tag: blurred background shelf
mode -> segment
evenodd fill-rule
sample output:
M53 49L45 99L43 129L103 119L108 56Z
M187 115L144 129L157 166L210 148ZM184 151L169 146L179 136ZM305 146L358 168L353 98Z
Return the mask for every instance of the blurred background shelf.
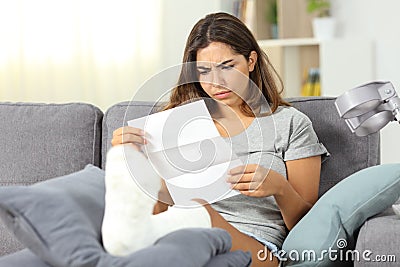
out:
M374 54L373 46L371 40L361 39L336 39L320 41L312 38L293 38L289 39L265 40L259 40L260 47L264 50L283 81L285 89L284 94L286 97L299 96L303 85L305 81L305 76L311 68L318 68L320 72L321 95L326 96L337 96L358 84L374 79L374 66L373 62Z
M320 41L314 38L288 38L284 39L275 39L259 40L258 42L261 47L278 47L285 46L283 47L296 46L302 46L315 45L319 45Z
M349 89L361 83L375 79L374 52L373 41L365 38L355 38L320 40L313 38L312 27L312 20L314 16L306 12L307 0L237 0L237 5L246 10L236 11L238 16L244 21L253 32L261 47L267 54L271 62L283 80L285 90L284 97L300 96L303 85L310 69L319 69L321 90L321 96L337 96ZM277 38L273 35L271 26L274 20L277 25ZM275 13L271 12L271 8L276 8ZM276 14L276 18L271 18L272 14Z

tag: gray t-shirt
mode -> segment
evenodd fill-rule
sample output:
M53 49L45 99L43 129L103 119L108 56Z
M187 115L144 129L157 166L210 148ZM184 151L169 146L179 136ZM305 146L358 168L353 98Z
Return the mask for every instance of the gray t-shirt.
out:
M235 136L226 139L226 141L231 143L233 150L240 159L246 164L258 164L268 169L270 168L287 178L285 161L299 159L319 155L328 156L326 148L319 142L310 120L307 116L296 109L292 107L283 107L281 106L270 116L259 117L255 118L249 127L241 133ZM280 248L287 234L287 231L279 208L273 196L260 198L246 196L241 194L212 204L212 207L217 211L229 222L240 231L251 234L256 237L273 243Z

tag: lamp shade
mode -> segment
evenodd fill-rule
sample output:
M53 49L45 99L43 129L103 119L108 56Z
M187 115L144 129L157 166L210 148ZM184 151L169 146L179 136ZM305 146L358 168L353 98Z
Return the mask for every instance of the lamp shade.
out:
M378 131L391 121L400 119L400 100L391 82L385 81L374 81L359 86L349 90L336 99L335 104L340 117L344 118L350 130L359 136L364 136Z

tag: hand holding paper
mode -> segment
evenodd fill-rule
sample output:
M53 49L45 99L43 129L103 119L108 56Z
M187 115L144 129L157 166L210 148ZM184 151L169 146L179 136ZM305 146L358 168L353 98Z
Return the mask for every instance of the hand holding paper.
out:
M238 194L237 190L233 192L226 180L227 172L231 169L242 164L241 160L234 154L229 144L219 134L203 100L195 102L127 122L129 126L143 129L146 133L147 143L143 149L154 168L165 181L169 191L176 205L186 205L191 203L191 199L202 199L210 203Z

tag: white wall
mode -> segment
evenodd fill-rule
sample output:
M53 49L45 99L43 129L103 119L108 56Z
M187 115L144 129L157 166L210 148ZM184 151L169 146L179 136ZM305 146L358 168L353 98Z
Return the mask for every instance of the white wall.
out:
M160 52L159 46L160 32L160 0L148 0L140 2L139 9L137 1L127 0L84 0L40 0L34 1L20 0L6 1L0 0L0 101L25 102L50 102L55 103L76 102L86 102L94 104L104 110L118 102L128 100L144 80L155 72L159 64Z
M160 64L158 64L157 69L136 91L133 97L136 100L147 100L152 101L167 100L170 90L175 86L176 82L174 77L178 77L179 71L179 65L181 64L186 40L192 28L198 20L204 17L206 14L222 10L224 1L231 1L229 0L168 0L161 1L160 12L160 31L161 35L159 44L159 51L161 51L160 60Z
M129 100L155 100L162 92L165 84L163 79L157 84L152 77L164 69L180 63L186 39L195 22L209 13L224 9L229 0L145 0L137 6L137 1L127 0L84 1L74 0L64 0L56 1L48 0L28 1L24 0L0 1L0 101L25 102L86 102L94 104L104 110L117 102ZM153 79L151 85L151 90L142 89L149 79Z
M338 37L346 38L347 37L362 37L370 39L375 43L375 77L379 80L390 80L395 87L399 95L400 93L400 31L398 27L400 20L399 12L400 8L400 1L396 0L332 0L332 4L333 8L332 13L338 20ZM400 135L400 125L396 122L392 122L382 130L382 139L381 143L382 147L382 163L400 162L400 144L397 142Z
M195 23L209 13L221 10L221 4L220 0L203 0L199 1L187 0L168 0L166 1L162 1L162 40L161 40L164 53L162 61L162 67L164 68L173 66L182 62L183 51L186 43L186 39Z

